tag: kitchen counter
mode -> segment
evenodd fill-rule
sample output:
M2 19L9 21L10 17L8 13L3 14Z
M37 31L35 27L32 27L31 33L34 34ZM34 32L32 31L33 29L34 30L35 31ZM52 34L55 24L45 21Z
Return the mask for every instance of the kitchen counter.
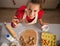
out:
M21 32L22 32L28 29L32 29L36 31L38 33L42 32L40 28L39 24L38 24L27 26L20 24L15 28L12 28L17 34L19 36ZM60 24L48 24L49 28L49 31L48 32L55 34L57 38L57 40L60 40ZM6 34L9 33L6 29L3 23L0 23L1 27L2 25L1 35L0 44L1 46L1 43L5 42L9 44L10 43L5 37ZM10 23L6 23L9 25L10 25Z

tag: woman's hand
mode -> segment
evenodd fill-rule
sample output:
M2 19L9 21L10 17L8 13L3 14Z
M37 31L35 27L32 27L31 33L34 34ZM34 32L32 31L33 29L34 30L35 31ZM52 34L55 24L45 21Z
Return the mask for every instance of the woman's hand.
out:
M41 27L42 31L48 31L49 30L49 26L48 25L44 25Z
M49 29L48 23L43 22L42 19L39 19L39 23L41 24L41 30L44 31L48 31Z
M18 25L20 21L18 20L20 19L15 18L13 20L12 18L11 26L14 28Z

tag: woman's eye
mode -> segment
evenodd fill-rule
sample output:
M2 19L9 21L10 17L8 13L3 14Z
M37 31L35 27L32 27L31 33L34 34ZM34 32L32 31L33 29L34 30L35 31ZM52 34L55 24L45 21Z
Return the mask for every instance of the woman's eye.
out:
M29 9L30 12L33 12L31 11L33 10Z
M34 10L35 13L37 10Z
M31 10L30 8L29 10Z

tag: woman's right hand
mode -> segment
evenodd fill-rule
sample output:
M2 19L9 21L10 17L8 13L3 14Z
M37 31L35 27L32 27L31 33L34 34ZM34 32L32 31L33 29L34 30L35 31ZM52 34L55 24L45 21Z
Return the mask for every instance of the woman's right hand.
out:
M19 23L19 19L15 18L13 19L12 20L11 25L14 29Z

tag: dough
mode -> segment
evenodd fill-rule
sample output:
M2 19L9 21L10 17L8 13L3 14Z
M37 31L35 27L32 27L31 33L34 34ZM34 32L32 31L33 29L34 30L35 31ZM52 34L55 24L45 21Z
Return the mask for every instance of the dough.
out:
M36 45L37 35L36 37L36 32L35 31L30 29L31 30L26 30L21 33L20 36L19 40L21 41L19 41L21 46L35 46Z

